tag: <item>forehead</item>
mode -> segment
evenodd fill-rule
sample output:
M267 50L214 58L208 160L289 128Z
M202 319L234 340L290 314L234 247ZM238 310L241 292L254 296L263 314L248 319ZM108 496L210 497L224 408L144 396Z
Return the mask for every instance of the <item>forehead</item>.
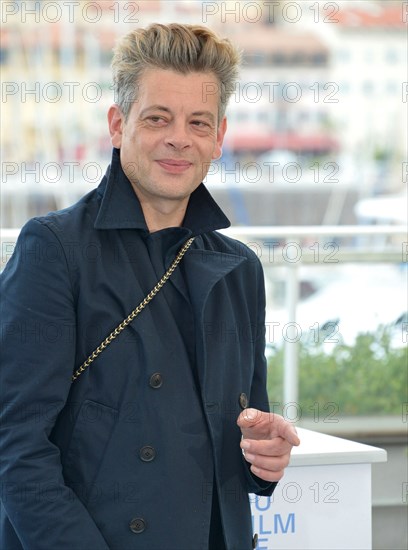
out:
M194 72L183 74L172 70L156 69L150 69L144 71L139 81L138 93L136 104L139 103L139 107L144 109L158 104L174 108L176 107L194 110L202 109L217 111L220 97L220 86L217 78L212 72Z

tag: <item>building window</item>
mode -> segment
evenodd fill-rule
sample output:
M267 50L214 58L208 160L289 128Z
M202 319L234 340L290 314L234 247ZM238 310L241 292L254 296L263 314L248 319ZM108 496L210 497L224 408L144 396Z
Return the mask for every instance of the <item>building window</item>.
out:
M244 122L248 120L248 113L244 111L238 111L237 114L236 118L237 122Z
M295 52L292 56L290 60L293 65L303 65L306 63L307 59L304 53L299 51L300 52Z
M278 66L286 64L286 59L285 55L281 52L275 52L272 56L272 64L274 65L278 65Z
M338 61L343 63L347 63L351 61L351 52L348 50L342 49L337 52L337 57Z
M399 83L391 80L387 82L386 88L386 92L391 95L394 95L398 93L399 91Z
M267 62L266 56L264 52L253 52L251 53L247 53L243 56L245 57L245 62L249 65L256 66L263 65Z
M317 53L312 54L311 59L311 64L315 66L321 66L327 64L327 57L326 53L321 52L317 52Z
M366 95L373 95L374 91L374 85L373 81L369 80L367 80L363 83L362 90L363 94Z
M8 60L8 56L9 52L7 48L0 47L0 65L6 64Z
M364 58L365 63L372 64L374 60L374 54L372 50L370 49L368 49L365 51Z
M399 56L397 50L393 48L394 49L388 49L386 52L386 61L389 63L397 63L399 59Z

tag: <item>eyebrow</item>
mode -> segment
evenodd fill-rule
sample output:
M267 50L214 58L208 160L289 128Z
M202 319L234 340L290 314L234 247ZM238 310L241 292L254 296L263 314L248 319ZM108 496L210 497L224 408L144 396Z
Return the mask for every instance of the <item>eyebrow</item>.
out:
M171 114L171 110L168 108L164 106L160 105L152 105L142 110L140 114L141 117L145 116L148 112L153 111L160 111L165 112ZM209 111L205 110L201 111L196 111L192 113L192 116L203 116L208 118L214 125L216 121L214 114Z

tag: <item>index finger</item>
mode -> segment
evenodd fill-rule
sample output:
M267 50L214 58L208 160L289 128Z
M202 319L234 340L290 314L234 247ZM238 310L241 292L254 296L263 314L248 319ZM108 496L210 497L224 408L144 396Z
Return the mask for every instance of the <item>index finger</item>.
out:
M290 423L286 421L285 420L285 424L282 427L282 429L279 435L283 438L289 443L294 446L299 446L300 444L300 440L297 433L296 428Z
M286 420L283 416L273 413L269 413L269 420L271 423L271 428L270 433L271 437L279 437L285 440L293 446L298 446L300 442L295 426L290 422Z

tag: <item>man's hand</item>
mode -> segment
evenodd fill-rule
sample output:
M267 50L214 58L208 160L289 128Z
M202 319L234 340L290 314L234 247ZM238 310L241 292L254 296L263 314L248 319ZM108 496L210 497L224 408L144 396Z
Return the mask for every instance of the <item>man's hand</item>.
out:
M295 429L293 425L277 414L263 412L252 408L243 410L236 421L241 430L243 437L240 445L243 450L245 459L251 464L251 472L265 481L279 481L282 477L285 469L289 463L290 455L293 446L298 446L300 442Z

